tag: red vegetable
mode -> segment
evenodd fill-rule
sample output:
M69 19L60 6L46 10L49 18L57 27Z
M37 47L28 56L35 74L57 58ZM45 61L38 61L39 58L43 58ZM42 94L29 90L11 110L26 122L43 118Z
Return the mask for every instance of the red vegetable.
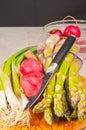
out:
M22 88L25 95L29 98L33 96L38 93L41 87L42 81L43 76L44 78L44 74L39 72L35 73L35 72L31 73L21 76L23 77L20 79L20 84Z
M72 35L70 34L77 36L75 37L80 37L80 33L81 35L79 27L74 25L70 25L66 27L64 31L64 34L63 35L67 37L67 36Z
M37 59L33 58L27 58L29 59L25 59L21 64L20 67L20 71L23 75L33 72L42 72L43 70L43 66L42 65Z
M54 29L49 32L51 34L56 34L60 36L61 38L63 35L61 31L61 30L58 29Z

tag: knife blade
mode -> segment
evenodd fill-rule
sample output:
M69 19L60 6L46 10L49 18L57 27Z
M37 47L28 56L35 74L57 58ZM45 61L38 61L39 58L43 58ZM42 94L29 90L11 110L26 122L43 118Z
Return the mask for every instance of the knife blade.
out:
M55 56L50 65L45 76L44 77L42 83L42 85L39 92L34 96L30 98L29 99L29 100L24 109L25 110L31 107L37 100L41 95L49 82L53 74L59 66L66 55L72 46L76 39L76 37L72 35L70 36L68 36L68 37L60 49Z

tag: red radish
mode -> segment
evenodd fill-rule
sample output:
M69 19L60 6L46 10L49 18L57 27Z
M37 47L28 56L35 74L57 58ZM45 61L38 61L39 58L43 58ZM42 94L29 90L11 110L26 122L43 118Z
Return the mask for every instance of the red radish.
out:
M39 72L37 73L32 73L24 75L22 77L20 80L20 84L22 88L25 95L29 98L33 96L35 96L35 93L36 95L39 91L41 87L42 81L43 76L44 78L44 74Z
M86 52L86 40L81 40L76 43L80 46L80 52Z
M40 72L35 73L37 72L33 72L28 74L30 78L31 77L33 76L38 78L41 79L44 77L44 74Z
M64 34L63 35L67 37L67 36L72 35L70 34L77 36L75 37L80 37L81 33L79 27L74 25L70 25L66 27L64 31Z
M29 58L25 59L21 64L20 67L20 71L23 75L33 72L42 72L43 70L43 66L42 65L37 59L33 58Z
M77 44L86 46L86 40L81 40L77 42Z
M61 38L63 35L61 31L61 30L58 29L54 29L49 32L51 34L56 34L60 36Z

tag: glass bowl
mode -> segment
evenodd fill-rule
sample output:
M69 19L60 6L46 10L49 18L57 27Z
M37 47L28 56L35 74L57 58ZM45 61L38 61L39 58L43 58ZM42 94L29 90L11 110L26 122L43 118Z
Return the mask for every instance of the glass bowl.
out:
M46 24L43 29L44 29L44 30L48 35L50 31L54 29L58 29L62 31L63 32L66 26L70 25L73 24L71 25L76 25L76 22L73 20L59 20L61 21L56 21ZM82 52L86 52L86 20L77 20L77 23L81 31L81 34L80 41L83 41L84 39L84 42L80 42L79 44L81 49L79 50Z
M46 34L46 35L50 35L49 31L50 33L50 31L55 29L59 29L63 32L66 26L67 27L69 25L76 25L76 21L77 21L77 24L79 26L81 33L81 35L79 39L79 44L78 45L80 46L80 50L78 55L83 59L83 66L80 71L81 75L82 75L86 77L86 70L85 72L86 68L86 20L78 20L74 21L76 20L59 20L61 21L56 21L46 24L43 28L43 29Z
M63 31L64 31L65 27L72 24L72 25L76 25L76 22L77 21L77 24L79 27L81 31L81 38L84 39L86 34L86 20L77 20L75 21L76 20L59 20L61 21L56 21L46 24L43 28L45 32L49 34L50 31L54 29L59 29Z

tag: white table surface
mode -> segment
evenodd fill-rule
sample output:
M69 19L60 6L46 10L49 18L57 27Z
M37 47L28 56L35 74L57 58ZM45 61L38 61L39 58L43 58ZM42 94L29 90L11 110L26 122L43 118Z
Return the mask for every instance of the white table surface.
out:
M43 43L44 43L44 42L47 38L47 36L45 32L43 31L43 27L0 27L0 63L4 62L9 56L15 52L25 47L38 44ZM83 57L84 61L83 67L82 67L80 72L81 74L82 75L86 77L86 53L79 54L81 55L79 56Z
M33 45L39 44L45 41L46 37L46 35L43 30L43 27L0 27L0 59L2 63L5 60L12 54L18 50L28 46Z

